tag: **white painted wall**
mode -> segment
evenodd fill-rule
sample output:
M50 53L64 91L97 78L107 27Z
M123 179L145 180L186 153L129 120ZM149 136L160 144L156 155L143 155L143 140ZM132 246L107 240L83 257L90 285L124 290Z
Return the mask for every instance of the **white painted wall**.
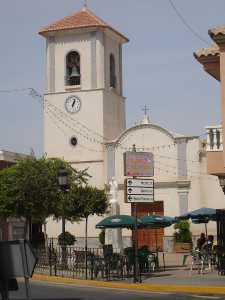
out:
M60 157L70 161L86 161L103 159L103 145L99 143L104 141L93 132L96 132L103 136L103 94L101 90L99 91L91 91L87 92L83 91L79 91L72 93L62 93L46 95L45 98L47 102L53 105L53 108L50 104L45 106L44 121L44 151L51 157ZM74 114L69 114L65 109L65 102L68 96L75 95L81 99L81 107L80 111ZM78 144L75 148L70 145L70 139L74 134L78 140ZM50 110L54 112L54 115L48 111Z
M75 168L80 169L88 168L88 172L92 177L89 184L103 189L106 182L106 168L104 162L106 158L103 143L103 137L110 140L116 138L125 128L125 100L118 92L120 91L119 72L120 68L119 63L119 43L114 39L107 36L102 31L97 31L95 36L89 32L81 32L65 32L56 34L55 39L47 40L47 59L46 63L47 85L47 91L49 91L52 80L50 77L54 79L54 91L45 95L45 100L46 104L44 114L44 150L48 157L58 157L63 158L71 163ZM65 86L66 55L73 50L79 52L81 61L81 85L79 88L72 90ZM70 95L75 95L79 97L82 102L80 111L74 114L69 114L65 109L65 101ZM118 87L114 90L109 89L109 58L111 52L115 57L117 79ZM57 236L61 231L61 222L49 220L47 227L47 232L49 236ZM84 222L75 225L67 222L66 229L78 236L84 236ZM94 227L99 217L90 218L89 229L88 236L95 236L97 232ZM92 89L92 58L95 60L96 70L96 88ZM75 147L70 146L70 138L75 135L79 144ZM93 39L96 53L96 57L92 57Z

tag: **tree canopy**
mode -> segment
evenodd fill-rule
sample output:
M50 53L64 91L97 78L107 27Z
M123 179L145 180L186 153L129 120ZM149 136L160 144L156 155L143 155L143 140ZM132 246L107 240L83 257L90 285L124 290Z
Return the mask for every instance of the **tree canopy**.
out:
M101 215L105 213L108 207L108 205L107 196L104 189L99 189L95 187L89 186L90 185L80 186L74 185L71 189L68 196L69 196L69 205L67 206L67 210L66 215L72 219L75 216L80 216L78 217L83 218L87 219L90 215Z
M48 216L53 215L60 216L62 213L62 209L64 201L64 195L60 192L58 182L58 170L62 167L67 168L69 184L76 186L87 182L89 176L86 171L78 171L72 168L70 164L60 159L49 159L45 157L38 159L31 157L20 161L16 165L0 171L0 216L5 218L10 217L25 217L26 219L31 218L36 221L44 221Z

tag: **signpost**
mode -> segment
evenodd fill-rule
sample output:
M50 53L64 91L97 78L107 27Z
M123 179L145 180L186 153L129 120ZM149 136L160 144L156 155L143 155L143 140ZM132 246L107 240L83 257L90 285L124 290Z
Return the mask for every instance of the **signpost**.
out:
M141 202L153 202L154 200L154 180L152 179L135 179L129 178L125 180L125 198L126 202L130 203Z
M129 203L133 203L134 210L135 216L134 240L135 252L134 275L134 282L141 282L141 279L138 261L138 241L137 218L137 204L144 202L154 202L154 183L153 179L149 179L137 178L138 177L150 177L154 176L154 164L153 153L147 152L136 152L136 148L133 144L133 151L125 152L124 155L124 176L133 176L133 178L129 178L125 180L125 201ZM139 275L139 281L138 278L138 273Z

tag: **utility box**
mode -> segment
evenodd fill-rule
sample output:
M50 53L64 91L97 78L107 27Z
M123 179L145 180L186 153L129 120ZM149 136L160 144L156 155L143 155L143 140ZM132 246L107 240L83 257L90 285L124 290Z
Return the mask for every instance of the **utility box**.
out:
M20 277L24 277L25 281L26 288L27 298L30 299L29 285L29 278L31 278L33 274L35 266L37 262L37 258L33 250L31 245L28 241L24 240L18 240L14 241L1 241L0 244L0 290L3 299L8 299L8 290L15 290L18 288L17 285L16 278Z

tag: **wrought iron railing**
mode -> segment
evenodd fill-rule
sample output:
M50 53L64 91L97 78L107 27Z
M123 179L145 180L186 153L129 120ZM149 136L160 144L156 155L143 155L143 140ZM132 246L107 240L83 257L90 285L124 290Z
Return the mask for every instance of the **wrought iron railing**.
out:
M69 247L50 244L47 248L37 249L38 261L35 271L36 273L47 274L51 276L58 276L76 278L84 279L109 280L117 278L122 279L133 277L134 267L134 256L122 254L117 251L113 250L113 253L104 253L103 248L89 248L85 253L85 248ZM150 273L156 270L157 264L155 254L150 253L147 255L140 255L139 260L139 267L141 275Z

